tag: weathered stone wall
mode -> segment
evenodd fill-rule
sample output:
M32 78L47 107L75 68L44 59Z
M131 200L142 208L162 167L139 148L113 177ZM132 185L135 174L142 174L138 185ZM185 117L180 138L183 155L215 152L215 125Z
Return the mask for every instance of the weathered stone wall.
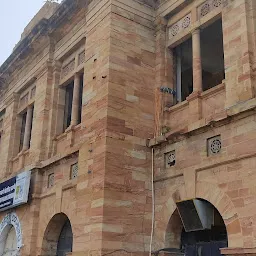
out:
M181 200L188 200L192 198L201 198L207 200L215 206L223 217L227 228L229 249L222 251L226 255L254 255L255 242L254 237L254 228L255 188L254 171L256 162L255 155L255 113L253 109L255 105L254 92L253 64L254 60L253 48L255 44L254 37L254 23L255 19L252 1L237 0L239 1L226 1L221 11L222 15L225 64L225 83L200 94L199 103L201 100L201 114L195 108L191 113L190 99L172 107L164 109L164 120L162 125L166 126L163 130L165 134L154 141L155 150L156 221L155 226L154 249L165 247L167 238L168 224L176 208L175 202ZM210 157L207 152L207 139L220 134L222 142L222 148L221 153ZM176 158L175 166L166 168L165 161L165 153L175 150ZM192 23L191 28L207 21L208 17L217 15L217 11L206 15L197 24L192 10ZM185 16L182 10L174 19L178 20ZM177 40L181 40L189 31L180 33ZM195 1L194 6L199 6L204 1ZM184 7L184 12L190 10L193 5ZM173 234L171 242L176 245L175 234ZM190 113L199 117L197 122ZM158 12L164 12L160 5ZM166 79L163 71L162 80ZM168 5L167 1L161 6Z
M205 1L159 1L155 11L153 1L117 0L91 1L87 6L84 1L77 0L72 11L68 12L66 19L59 20L47 35L42 35L31 43L31 48L16 60L8 71L10 75L4 102L0 107L0 111L5 108L4 133L1 139L1 178L6 179L25 169L33 169L31 197L27 205L14 209L21 221L24 241L22 255L45 255L43 243L48 225L53 217L62 212L70 219L74 235L73 256L92 255L148 255L152 213L151 169L152 149L147 145L154 146L156 211L154 250L165 246L168 223L176 208L175 201L196 198L206 199L218 209L224 219L228 231L229 247L239 247L236 251L227 249L223 253L233 255L252 255L255 245L255 178L255 118L254 79L253 75L255 38L253 2L249 0L228 1L227 5L212 12L198 22L195 10L192 14L193 26L179 35L176 42L169 39L169 28L192 8L201 5ZM198 108L189 101L165 109L167 103L174 103L174 99L160 93L159 88L164 85L174 88L175 77L171 49L198 25L209 22L222 15L223 22L226 79L222 84L198 96ZM82 123L61 132L64 96L62 86L70 80L74 74L84 69L84 76ZM20 110L19 99L23 92L33 84L37 86L33 102L35 109L30 150L17 154L18 137L17 114ZM215 156L207 156L207 139L221 134L222 146L221 153ZM65 78L62 72L66 64L84 51L83 63L77 64ZM176 150L176 165L170 168L164 167L164 153ZM70 180L71 165L77 162L79 169L78 177ZM48 177L53 172L55 176L54 186L48 188ZM164 126L169 129L162 135Z

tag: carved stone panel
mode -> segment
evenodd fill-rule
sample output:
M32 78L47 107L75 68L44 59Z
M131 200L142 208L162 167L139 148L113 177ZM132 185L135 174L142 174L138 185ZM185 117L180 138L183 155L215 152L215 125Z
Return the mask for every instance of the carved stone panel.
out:
M190 27L191 25L191 13L188 14L184 17L174 24L169 28L169 39L171 39L177 35L181 32Z
M203 3L203 4L198 7L198 19L202 18L208 14L212 11L218 8L223 7L226 1L222 0L208 0Z
M78 65L80 65L85 62L85 51L84 51L78 55Z
M73 71L74 71L75 67L75 59L72 60L72 61L67 64L67 65L62 68L62 78L67 76L67 75Z
M176 163L176 157L175 150L174 150L172 151L171 151L165 154L165 168L169 168L175 165Z
M207 142L207 146L208 156L216 155L217 154L221 153L222 144L221 141L221 136L219 135L208 139Z
M20 105L20 107L24 107L28 102L29 98L29 92L28 92L23 96L21 96L20 101L19 107Z
M30 97L32 100L35 96L36 92L36 86L34 86L31 90Z

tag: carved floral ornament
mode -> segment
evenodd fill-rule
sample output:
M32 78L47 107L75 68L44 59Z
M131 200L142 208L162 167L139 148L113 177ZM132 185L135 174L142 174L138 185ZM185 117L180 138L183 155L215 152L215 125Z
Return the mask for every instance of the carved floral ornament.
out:
M203 3L203 4L198 7L198 17L199 19L202 18L208 14L212 11L218 8L225 6L227 4L227 0L208 0Z
M9 213L6 215L5 216L0 224L0 240L4 239L8 234L9 230L8 228L11 224L14 227L16 235L17 243L17 250L18 252L23 245L22 242L22 234L21 225L18 216L15 214L17 213L11 212L13 213Z
M68 75L70 73L75 70L75 59L74 59L62 68L62 77L64 77Z
M191 23L191 13L188 14L184 17L174 24L169 28L169 37L170 39L174 37L189 27L190 27Z

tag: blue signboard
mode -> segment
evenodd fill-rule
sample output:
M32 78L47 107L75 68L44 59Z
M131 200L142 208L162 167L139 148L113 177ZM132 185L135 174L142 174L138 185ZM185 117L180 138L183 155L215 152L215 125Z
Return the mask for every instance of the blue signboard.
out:
M28 202L28 196L30 184L31 171L26 171L2 183L0 183L0 211L3 211L17 206Z

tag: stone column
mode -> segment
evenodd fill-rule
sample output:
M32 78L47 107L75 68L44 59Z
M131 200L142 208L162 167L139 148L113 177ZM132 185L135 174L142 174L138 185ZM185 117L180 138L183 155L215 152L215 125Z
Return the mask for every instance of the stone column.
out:
M164 110L167 105L171 105L173 102L173 95L161 92L160 89L162 86L169 87L173 87L173 74L172 63L170 63L170 50L166 46L166 41L167 19L159 17L155 20L156 34L156 54L155 52L156 63L155 98L156 105L155 112L155 132L157 136L162 135L162 127L165 126L164 121ZM167 71L168 66L172 67L168 69Z
M26 120L25 129L23 145L23 150L25 150L29 149L30 143L31 128L32 122L33 106L28 106L27 111Z
M74 126L78 124L79 116L79 99L80 81L80 74L78 73L76 73L74 79L74 87L73 92L72 107L71 124L71 126Z
M202 69L201 56L200 37L200 29L197 29L192 32L192 40L193 64L193 92L201 92L203 88L202 81Z

